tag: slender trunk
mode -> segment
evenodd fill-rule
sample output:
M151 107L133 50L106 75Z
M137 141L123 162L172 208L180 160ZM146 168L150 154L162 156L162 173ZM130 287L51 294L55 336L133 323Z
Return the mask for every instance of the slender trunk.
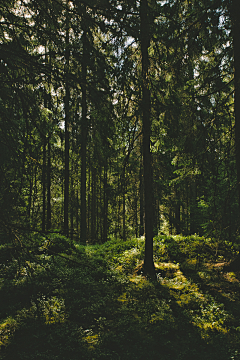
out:
M83 49L82 72L82 108L81 131L81 220L80 237L82 243L86 243L87 238L87 234L86 201L86 159L87 153L86 149L87 143L87 106L86 87L87 65L86 43L87 37L85 30L82 37L83 41Z
M234 79L235 89L234 100L235 122L235 140L236 156L237 178L238 189L239 201L239 211L240 209L240 44L240 22L239 20L240 4L239 0L233 0L232 3L231 13L232 21L233 44L234 56Z
M46 226L47 230L51 230L51 145L50 141L51 137L51 132L52 131L48 130L47 143L47 219ZM47 81L48 85L46 91L45 99L44 100L45 104L44 106L49 109L51 106L51 102L49 101L49 97L51 93L50 87L51 81L51 73L48 77ZM46 44L45 52L45 56L46 64L49 64L51 68L51 56L47 57L47 46ZM51 115L49 119L49 125L51 122Z
M29 189L28 206L28 222L30 226L31 223L31 214L32 202L32 198L33 182L33 174L32 165L30 168L30 172Z
M118 237L121 238L121 225L120 220L121 204L121 190L120 179L120 175L118 172L118 207L117 224L117 229Z
M152 162L150 148L151 120L151 104L149 84L149 63L148 48L150 44L150 28L149 20L150 18L149 13L148 0L141 0L140 7L140 22L141 20L140 29L141 52L142 58L142 111L143 133L143 154L144 176L145 211L145 248L144 269L144 273L152 278L156 277L153 259L153 185Z
M157 196L156 203L156 214L157 228L158 232L160 228L161 227L160 220L160 208L159 206L160 202L158 197ZM158 195L159 197L159 194Z
M103 241L105 242L107 241L108 225L108 191L107 174L107 164L105 164L104 169L104 184L103 182L104 188L104 203L103 226Z
M51 228L51 149L50 138L49 135L47 140L48 144L47 161L47 230L50 230Z
M35 226L36 224L36 218L35 213L36 215L35 209L35 205L38 198L38 188L37 183L38 183L37 179L37 175L38 171L36 170L38 170L36 164L34 167L34 184L32 206L32 222L33 222ZM38 160L38 155L37 157L37 162Z
M70 236L71 240L73 240L74 232L74 209L75 201L74 183L73 173L74 173L73 161L72 159L71 170L71 191L70 189L71 196L70 213L70 222L71 226L70 231ZM73 142L72 144L72 149L73 147Z
M76 216L75 217L76 223L77 237L79 237L79 196L78 183L77 181L76 188L77 188L76 193L76 214L75 214Z
M102 168L100 168L99 175L100 186L99 199L99 229L99 233L101 241L103 241L103 228L102 224L103 214L103 193L102 189L103 185L102 176Z
M65 94L65 162L64 185L64 232L65 236L69 236L69 226L68 221L69 213L68 215L69 207L69 127L70 117L69 104L70 100L69 77L69 59L70 55L69 48L69 24L68 13L66 21L67 22L66 37L66 51L65 60L66 62L65 67L66 85Z
M43 196L42 205L42 231L45 232L46 228L46 221L45 223L46 217L45 219L46 211L46 138L44 135L43 140L43 157L42 176L42 198Z
M135 190L135 194L134 209L134 219L135 217L134 222L135 232L135 236L138 237L138 229L139 231L138 226L138 203L137 188Z
M140 196L140 224L139 235L142 236L144 235L144 195L143 178L142 160L142 156L141 158L140 169L139 173L140 181L140 190L139 188Z
M123 181L122 185L123 191L123 215L122 213L123 222L122 237L124 242L126 239L126 201L125 190L126 192L125 185L125 169L124 167L123 177Z
M60 219L58 219L58 227L60 228L64 222L64 200L61 204L60 215ZM65 173L63 170L63 176L61 184L61 194L63 199L64 199L64 195L65 179L64 181L65 177ZM63 146L64 142L62 138L61 140L61 148L65 147ZM62 157L62 162L64 165L64 158L65 156L63 152ZM64 231L64 228L63 229Z
M157 184L154 180L154 175L153 177L153 205L154 203L153 210L153 236L156 236L158 233L158 216L157 199ZM151 166L154 167L154 164Z
M190 209L189 198L189 185L187 181L186 188L186 193L187 197L186 206L186 233L188 236L190 232L189 229L189 215L190 211L189 207Z
M89 157L89 162L88 179L88 183L87 198L88 202L87 200L87 239L91 238L90 237L91 231L90 227L91 215L91 172L90 159L90 155Z
M96 242L96 170L93 164L92 171L92 188L91 209L91 241L92 243Z
M68 216L69 216L68 212L69 208L69 131L68 129L69 125L67 117L65 120L65 167L64 190L64 233L67 237L69 233L69 231Z
M98 187L97 185L97 192L96 190L97 195L96 200L96 240L100 239L99 238L99 211L100 206L99 205L101 197L101 180L98 174L100 175L100 171L98 168L96 183L98 186L98 182L100 183Z
M239 20L240 4L239 0L232 0L232 4L230 10L232 25L233 42L234 64L234 83L235 87L234 100L235 124L235 147L236 159L237 179L238 199L239 211L240 213L240 45L239 47L240 41L240 22ZM235 270L239 270L240 266L240 253L236 258L231 265L231 269Z

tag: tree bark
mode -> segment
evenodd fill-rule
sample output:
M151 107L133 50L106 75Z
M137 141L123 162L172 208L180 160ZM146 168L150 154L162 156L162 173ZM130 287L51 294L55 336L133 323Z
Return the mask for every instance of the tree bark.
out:
M140 223L139 236L143 236L144 234L144 195L143 180L143 176L142 161L142 157L141 155L140 166L139 174L140 180L140 190L139 188L140 196Z
M87 200L87 234L86 236L88 240L89 239L91 238L91 228L90 230L91 222L91 165L90 156L89 154L89 158L88 165L89 165L88 170L88 179Z
M237 180L238 198L239 212L240 214L240 23L239 18L240 4L239 0L232 0L232 6L230 10L232 25L233 42L234 62L234 83L235 87L234 98L235 125L235 148L236 158ZM240 255L238 255L234 262L230 265L231 269L235 271L240 269Z
M121 214L121 184L120 186L121 181L120 177L119 166L118 168L118 199L117 216L117 233L119 238L121 238L121 223L120 219L121 215L120 212Z
M94 243L96 242L96 169L94 164L93 163L92 170L92 186L91 193L92 191L91 204L91 242Z
M122 188L122 196L123 196L122 200L123 204L122 215L123 222L122 237L123 241L126 241L126 197L125 192L126 190L125 185L126 187L125 180L126 182L125 175L125 166L123 170Z
M138 195L137 186L135 190L134 207L134 219L133 228L135 228L135 236L138 237L139 228L138 223Z
M143 155L144 177L145 210L145 248L144 269L144 273L151 278L155 278L156 276L153 259L153 185L152 162L150 148L151 122L151 104L149 84L149 63L148 48L150 45L150 27L149 20L150 18L149 13L148 0L141 0L140 7L140 38L141 44L142 66L142 112L143 134Z
M73 240L74 234L74 209L76 212L75 205L75 196L74 181L74 177L73 175L74 171L74 167L73 160L72 158L71 167L71 178L70 195L71 199L70 208L70 236L71 240ZM73 145L73 140L72 143L72 150L74 146Z
M237 177L237 181L239 200L239 211L240 209L240 23L239 18L240 4L239 0L233 0L232 3L231 13L232 23L233 42L234 58L234 81L235 89L234 100L235 122L235 139L236 157Z
M87 64L86 50L86 31L84 31L83 36L83 48L82 71L82 104L81 139L81 219L80 238L82 243L86 243L87 237L87 228L86 207L86 158L87 154L86 150L87 144L87 107L86 84L87 69L86 62Z
M44 134L43 139L43 156L42 175L42 196L43 198L42 203L42 231L45 232L46 228L46 137Z
M68 15L67 13L66 22L66 48L65 63L66 61L65 68L66 83L65 96L65 161L64 184L64 232L65 236L69 235L68 213L69 207L69 124L70 120L69 105L70 99L69 78L68 80L69 74L69 59L70 55L69 48L69 22Z
M97 242L101 234L101 227L100 220L101 204L101 168L100 166L97 170L96 185L97 185L96 192L97 193L96 200L96 240Z
M48 144L47 161L47 230L50 230L51 228L51 148L50 139L50 135L48 135L47 144Z
M104 189L104 196L103 213L103 242L105 242L107 241L108 227L108 191L107 174L107 161L106 159L106 163L104 166L104 177L103 181Z
M28 221L31 226L31 216L32 202L32 198L33 182L33 168L34 167L30 166L30 172L29 189L28 206Z

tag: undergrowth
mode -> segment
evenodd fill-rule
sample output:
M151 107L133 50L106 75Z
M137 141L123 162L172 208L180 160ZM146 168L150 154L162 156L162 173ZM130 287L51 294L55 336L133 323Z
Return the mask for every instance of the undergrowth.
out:
M239 273L223 271L223 263L229 259L230 251L237 253L237 247L231 248L232 244L225 244L225 250L213 239L206 239L195 236L188 237L174 236L159 236L154 239L154 259L157 276L157 282L152 282L145 278L141 272L144 255L144 238L132 239L128 241L112 240L100 245L81 245L70 241L62 236L54 234L46 238L36 234L33 238L23 239L17 244L3 244L0 249L0 359L11 360L58 359L62 360L89 359L160 359L205 359L240 360L240 296Z

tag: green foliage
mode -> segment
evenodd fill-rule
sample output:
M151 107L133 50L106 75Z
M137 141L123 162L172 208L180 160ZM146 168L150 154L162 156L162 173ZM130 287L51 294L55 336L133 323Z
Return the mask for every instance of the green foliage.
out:
M64 237L55 234L48 237L37 235L27 241L28 251L20 258L14 254L5 262L1 262L0 275L0 358L8 360L13 358L40 359L112 359L158 359L160 352L163 360L171 358L181 359L189 357L199 359L205 358L211 360L216 357L222 360L239 359L238 350L240 344L239 329L239 273L222 273L212 260L211 250L217 244L211 239L206 239L195 236L188 237L176 236L159 236L154 239L154 251L157 282L153 283L142 276L138 270L143 257L144 239L132 239L125 242L113 239L101 245L83 245L75 244ZM55 247L54 255L46 245L47 240L56 245L59 238L59 248ZM202 259L197 268L195 265L200 249L203 249Z
M3 359L160 359L239 359L239 273L222 271L222 264L239 255L240 248L235 145L238 137L234 137L235 120L234 107L234 73L233 52L234 40L229 1L100 1L80 2L4 1L1 10L0 46L0 139L0 340ZM154 204L153 233L171 234L155 236L153 247L157 279L155 285L143 277L144 239L129 239L143 234L144 198L143 143L145 128L142 124L142 111L148 105L143 114L148 114L150 143L152 162ZM146 64L150 88L142 91L144 70L142 52L145 41L140 28L142 15L146 16L150 39L146 49L149 59ZM79 243L79 230L87 234L86 245ZM63 229L65 234L69 233L71 240L52 229ZM144 2L150 14L139 11ZM87 116L86 135L83 124L84 112ZM142 99L148 91L150 98L147 102ZM83 205L79 214L80 199Z
M1 179L0 186L0 240L9 235L10 229L50 230L54 228L61 229L63 225L65 159L64 123L66 99L70 98L69 105L69 199L68 216L71 223L71 238L77 239L79 235L79 212L80 190L79 169L83 162L79 152L82 135L79 119L82 105L83 45L82 31L87 27L86 48L87 63L86 88L87 93L86 104L91 113L86 140L87 191L88 239L90 243L104 242L111 236L122 238L143 234L142 132L141 79L140 13L138 3L110 1L105 8L105 1L91 1L95 5L72 2L67 8L62 0L47 9L44 2L23 2L20 9L16 1L5 1L2 10L0 80L3 85L0 94ZM153 161L154 193L155 205L154 232L162 231L169 234L194 234L234 242L238 232L238 201L236 195L236 170L234 129L233 34L228 1L212 2L208 9L205 1L193 2L164 1L157 3L148 2L151 23L149 49L150 62L149 67L151 106L151 138L150 145ZM68 27L70 35L67 50L63 38ZM66 62L68 50L71 56Z
M50 254L55 254L62 253L71 254L71 253L75 248L72 241L64 236L59 234L54 234L54 233L48 235L42 246L39 247L39 251Z

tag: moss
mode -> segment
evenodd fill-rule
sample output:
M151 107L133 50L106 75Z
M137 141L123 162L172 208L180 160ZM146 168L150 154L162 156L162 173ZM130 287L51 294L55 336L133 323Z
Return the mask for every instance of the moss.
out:
M154 283L144 277L142 273L144 244L142 240L132 239L126 242L112 240L102 245L76 245L69 259L43 254L32 255L31 259L24 259L20 268L13 261L4 270L1 282L0 299L4 299L4 307L1 307L2 321L1 334L2 338L1 343L5 350L5 360L24 358L32 360L28 357L30 340L32 359L95 359L158 359L161 351L161 360L172 358L179 360L189 357L197 359L203 358L210 360L214 358L227 359L240 345L239 327L240 315L239 276L238 272L222 273L206 252L200 269L195 268L194 258L195 250L203 240L195 236L190 238L161 236L154 239L155 255L155 265L158 281ZM28 345L22 340L28 337Z

